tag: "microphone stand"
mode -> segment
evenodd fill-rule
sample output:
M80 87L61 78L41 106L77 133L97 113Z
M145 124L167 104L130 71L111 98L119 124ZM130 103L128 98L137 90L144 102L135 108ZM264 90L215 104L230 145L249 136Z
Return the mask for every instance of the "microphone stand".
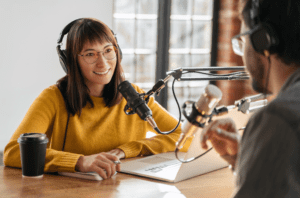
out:
M234 67L209 67L187 68L178 68L167 72L167 77L164 79L159 81L154 85L150 91L143 95L144 99L148 102L150 96L155 93L159 95L160 91L164 88L167 81L172 77L178 81L200 81L207 80L211 81L224 80L247 80L251 77L245 71L246 67L242 66L238 66ZM263 95L262 94L244 98L234 103L236 104L226 107L222 106L222 107L215 108L213 112L210 116L209 122L211 121L213 116L218 116L226 114L231 110L236 108L243 113L248 113L257 110L261 108L267 104L267 100L258 101L259 105L254 105L257 107L250 109L251 104L253 104L255 100L262 99ZM187 163L195 160L201 157L213 149L211 148L205 152L196 157L191 158L186 160L181 160L178 155L179 150L176 145L175 154L177 159L183 163ZM203 71L243 71L241 72L237 72L224 75L216 75L204 73L200 73ZM200 78L182 77L182 75L188 73L199 73L203 75L213 75L210 77ZM157 127L156 131L162 134L166 134L167 133L162 133ZM179 124L179 122L176 127L172 131L172 132L176 130ZM180 112L180 107L178 107L178 108ZM180 119L181 117L181 111L180 113Z
M155 94L159 95L160 91L164 88L168 80L170 80L172 76L174 78L173 85L175 80L180 81L200 81L207 80L211 81L222 80L245 80L249 79L249 75L245 72L246 67L244 66L237 66L233 67L206 67L184 68L179 68L166 72L167 76L164 80L160 79L147 93L140 94L140 97L143 98L147 104L151 95ZM154 128L157 133L166 135L171 133L175 131L179 125L181 118L181 114L180 107L178 104L179 112L180 112L178 124L175 127L175 128L170 131L166 132L161 132L153 119L149 122L153 128ZM209 75L213 77L201 78L190 78L182 77L182 75L189 73L199 73L203 75ZM219 74L202 73L200 73L204 71L243 71L241 72L235 72L227 74L223 74L217 75Z
M233 67L208 67L186 68L178 68L170 71L166 73L168 75L167 76L164 80L160 79L147 93L139 94L139 97L145 100L147 104L151 95L155 94L159 95L160 91L165 87L165 85L170 78L173 77L174 79L172 87L173 87L175 80L180 81L199 81L208 80L212 81L221 80L244 80L249 79L249 75L245 72L244 71L247 68L244 66L237 66ZM161 132L159 128L157 126L153 118L148 116L147 120L152 127L157 133L166 135L171 133L175 131L179 125L180 124L181 116L180 107L177 101L176 101L178 105L179 111L179 121L175 128L170 131L165 132ZM182 77L183 74L187 74L188 73L199 73L203 75L210 75L213 77L205 78L188 78ZM219 74L202 73L200 73L204 71L241 71L243 72L236 72L228 74L223 74L217 75ZM125 107L124 111L127 115L129 109ZM130 114L134 113L131 108Z
M151 95L155 94L159 95L160 91L164 88L166 83L173 77L174 79L172 87L174 86L175 80L180 81L201 81L206 80L210 81L225 80L247 80L251 77L245 72L246 66L236 66L234 67L207 67L185 68L179 68L166 72L167 76L164 80L160 79L147 93L140 94L140 97L144 99L148 103L149 99ZM266 105L267 101L265 100L257 106L251 109L249 109L251 105L250 104L253 100L261 99L261 95L257 95L251 97L245 98L235 102L235 105L228 106L226 107L222 106L222 107L215 108L210 117L208 121L209 122L211 121L213 116L223 115L229 113L227 112L231 110L236 108L244 113L248 113L255 110L259 109ZM181 160L178 156L178 152L180 150L176 146L175 153L176 157L180 162L187 163L193 161L199 158L209 152L212 148L208 150L200 155L186 160ZM181 116L180 107L176 99L180 114L178 123L175 128L168 132L161 132L156 125L155 121L151 124L159 134L168 134L176 130L179 125ZM201 78L197 78L183 77L181 76L189 73L198 73L204 75L208 75L212 77ZM235 72L227 74L219 74L203 73L203 71L242 71L240 72Z
M240 75L233 76L223 75L214 75L213 77L203 78L192 78L182 77L181 78L182 74L191 73L196 73L206 71L245 71L246 67L244 66L237 66L233 67L205 67L185 68L178 68L167 72L166 74L168 75L172 75L176 80L181 81L196 81L207 80L211 81L222 80L244 80L249 79L249 75L247 73L243 72L239 72ZM211 75L213 74L209 74L201 73L207 75Z
M162 80L162 79L157 82L152 88L151 90L147 92L144 96L146 101L150 96L155 93L156 93L158 96L160 91L164 88L167 81L172 77L176 80L179 81L202 81L207 80L211 81L224 80L247 80L251 77L245 72L246 67L244 66L236 66L232 67L206 67L184 68L179 68L166 72L167 76L166 78ZM212 77L200 78L196 78L182 77L183 74L192 73L202 72L203 71L243 71L243 72L239 72L223 75L213 75ZM211 75L213 74L206 73L202 73L200 74L207 75Z
M174 78L173 85L174 85L175 80L180 81L200 81L207 80L211 81L222 80L244 80L249 79L249 75L245 72L244 71L247 68L244 66L237 66L233 67L207 67L185 68L178 68L167 72L167 77L164 79L159 80L152 88L151 90L150 90L146 93L139 94L139 97L145 100L147 104L151 95L155 94L159 95L160 91L164 88L166 83L172 77ZM155 119L150 118L147 120L155 130L157 133L166 135L171 133L176 130L179 125L180 122L180 118L178 123L175 128L170 131L166 132L161 132L157 126L154 120ZM203 75L209 75L213 77L203 78L186 78L181 76L188 73L199 73ZM201 73L204 71L241 71L243 72L235 72L228 74L223 74L217 75L219 74ZM132 109L128 109L127 105L126 105L124 110L126 114L130 114L135 113ZM179 110L180 112L180 107L177 101L176 101L178 105ZM181 118L181 111L179 117Z

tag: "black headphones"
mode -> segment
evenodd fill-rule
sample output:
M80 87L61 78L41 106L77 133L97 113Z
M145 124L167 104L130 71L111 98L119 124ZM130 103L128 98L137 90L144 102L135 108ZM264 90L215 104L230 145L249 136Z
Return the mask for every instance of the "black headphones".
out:
M276 48L279 44L279 40L276 32L272 26L270 24L261 22L259 16L259 0L252 0L252 6L250 12L251 25L253 27L249 36L250 38L251 43L254 50L268 57L270 53L272 53L276 52Z
M62 67L65 72L68 73L67 64L67 55L66 50L61 50L61 46L63 38L70 30L73 25L79 20L83 19L82 17L71 22L66 26L64 28L61 33L57 42L58 44L56 48L58 56L59 56L59 60ZM122 58L122 52L118 44L116 36L112 30L111 31L115 38L117 43L117 48L119 52L121 60Z

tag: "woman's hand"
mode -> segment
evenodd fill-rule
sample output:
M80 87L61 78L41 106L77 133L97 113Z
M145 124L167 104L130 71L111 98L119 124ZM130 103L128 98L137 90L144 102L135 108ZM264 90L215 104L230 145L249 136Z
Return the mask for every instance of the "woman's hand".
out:
M117 148L112 150L111 150L105 153L111 154L116 156L120 159L125 158L125 152L124 154L123 150Z
M225 118L225 119L216 120L212 122L205 128L202 130L200 141L202 148L206 149L208 148L207 144L207 140L209 140L214 148L220 155L222 157L223 157L225 160L227 156L231 156L234 157L234 161L235 161L237 153L238 153L238 148L239 142L241 138L236 128L235 124L233 120L229 118ZM230 162L227 160L230 164L235 165L233 164L231 159Z
M81 156L78 160L76 165L75 168L76 171L85 172L96 172L104 179L110 178L114 175L116 171L120 171L120 164L115 164L114 161L119 161L119 158L115 155L111 154L108 152L106 153L105 152L101 153L87 156Z

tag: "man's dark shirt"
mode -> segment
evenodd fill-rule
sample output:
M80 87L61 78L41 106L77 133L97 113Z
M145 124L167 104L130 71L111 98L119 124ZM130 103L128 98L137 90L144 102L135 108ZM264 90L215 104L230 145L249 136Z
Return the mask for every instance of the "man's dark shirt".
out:
M255 114L250 119L245 130L240 144L240 148L236 165L237 177L234 198L277 198L300 197L300 69L294 72L285 83L277 97L265 107Z

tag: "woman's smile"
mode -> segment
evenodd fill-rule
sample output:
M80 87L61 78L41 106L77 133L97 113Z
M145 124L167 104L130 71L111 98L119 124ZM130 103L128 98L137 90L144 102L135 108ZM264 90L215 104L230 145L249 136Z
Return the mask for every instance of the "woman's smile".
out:
M109 68L106 70L101 72L97 72L93 71L94 74L100 75L104 75L108 73L111 69Z

